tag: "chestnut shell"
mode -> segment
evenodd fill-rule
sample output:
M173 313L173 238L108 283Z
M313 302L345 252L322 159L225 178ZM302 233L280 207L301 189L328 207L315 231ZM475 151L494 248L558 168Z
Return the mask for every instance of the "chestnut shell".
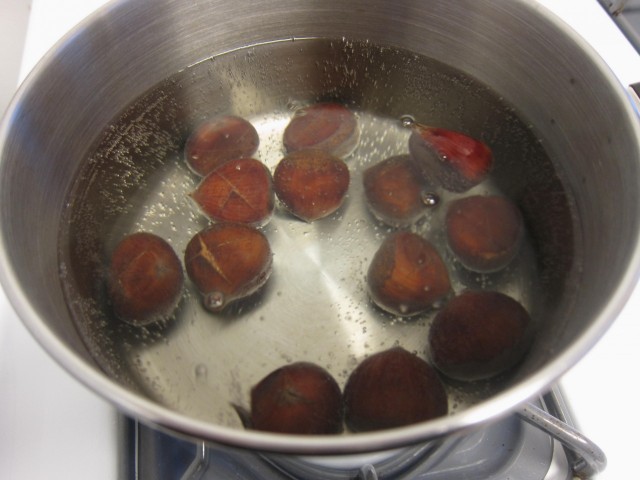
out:
M213 312L219 312L232 302L251 295L265 284L271 272L272 254L268 241L264 234L255 228L243 224L229 223L217 223L201 231L190 240L186 248L184 258L188 276L202 294L205 308Z
M466 191L482 182L489 174L493 166L493 155L491 150L486 144L463 133L441 128L415 124L409 140L409 149L411 157L425 179L431 184L439 186L447 190L460 193Z
M271 174L263 163L253 158L241 158L227 161L208 174L199 184L191 196L201 209L203 213L213 221L243 223L255 226L261 226L267 223L274 209L275 201Z
M414 233L402 231L390 235L383 243L375 254L369 267L367 275L367 283L370 296L374 303L384 310L397 315L408 316L419 314L436 306L450 294L451 286L447 267L437 251L429 241Z
M220 116L205 122L198 126L190 135L186 142L184 150L184 156L188 166L198 175L205 176L212 171L229 160L250 157L256 152L259 145L259 136L252 124L243 118L235 116Z
M145 232L138 232L127 236L118 243L111 256L108 272L108 293L114 313L122 320L135 325L146 325L166 318L171 315L178 303L182 293L184 276L181 263L171 246L161 237Z
M422 199L424 184L417 169L408 155L400 155L388 158L366 169L363 173L363 184L368 207L375 217L392 226L406 226L418 219L425 212L425 206Z
M522 216L517 206L506 197L491 195L487 196L475 195L455 200L448 205L445 223L447 241L451 250L462 264L469 270L481 273L490 273L505 268L515 257L518 253L524 237L524 224Z
M343 431L343 411L341 390L334 378L323 368L308 362L298 362L281 367L267 375L251 391L251 411L250 424L253 429L280 433L297 434L335 434Z
M283 143L287 153L309 149L318 149L341 158L348 156L356 148L359 138L358 122L355 114L342 104L330 102L324 102L302 107L295 112L283 135Z
M530 343L531 335L531 319L525 308L513 298L499 292L467 290L450 301L436 316L429 332L429 344L432 364L445 375L456 380L469 381L486 379L508 371L522 359Z
M446 391L435 370L424 360L400 347L395 348L374 354L362 361L349 377L344 390L345 418L346 425L351 431L360 432L386 429L404 426L446 415L448 411L448 401Z
M314 149L297 151L286 156L277 164L273 177L275 193L287 210L300 219L309 222L325 217L336 211L342 204L347 193L350 181L349 169L343 161L323 151Z

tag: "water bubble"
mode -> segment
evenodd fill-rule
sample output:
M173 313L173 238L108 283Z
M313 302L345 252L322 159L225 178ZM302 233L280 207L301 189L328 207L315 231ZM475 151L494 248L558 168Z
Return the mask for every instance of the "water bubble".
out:
M409 115L402 115L400 118L401 125L406 128L410 128L414 126L416 122L413 116Z
M432 303L432 307L437 310L441 309L445 304L447 302L443 299L438 299Z
M204 296L204 302L205 308L210 311L215 312L222 310L226 303L225 295L221 292L217 291L214 291L209 293Z
M424 205L428 207L434 207L438 205L440 201L440 197L436 193L426 191L428 192L423 192L421 195L421 199Z
M194 370L194 371L196 379L204 379L206 378L208 373L208 369L206 365L205 365L201 363L197 365L196 366Z

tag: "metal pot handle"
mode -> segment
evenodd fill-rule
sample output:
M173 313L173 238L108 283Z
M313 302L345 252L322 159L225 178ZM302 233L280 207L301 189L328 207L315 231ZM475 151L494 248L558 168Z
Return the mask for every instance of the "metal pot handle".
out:
M601 472L605 469L607 462L605 454L598 446L576 429L568 407L558 386L554 386L551 391L543 396L543 400L548 412L530 403L522 405L517 412L522 419L546 432L562 444L575 476L581 479L589 479Z

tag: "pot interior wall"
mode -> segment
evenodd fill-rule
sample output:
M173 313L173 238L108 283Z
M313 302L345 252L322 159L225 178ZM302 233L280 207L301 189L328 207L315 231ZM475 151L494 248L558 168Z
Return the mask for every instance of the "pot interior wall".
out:
M162 402L161 386L140 381L139 372L147 367L145 358L136 373L113 352L107 318L88 333L68 314L97 307L96 316L104 315L95 287L104 258L118 235L145 224L149 217L128 208L172 182L187 190L193 181L174 161L190 128L214 113L233 113L261 120L267 112L279 112L279 122L297 104L324 99L340 100L361 111L364 120L374 123L381 119L388 130L397 129L401 114L468 132L496 145L499 163L490 186L516 199L526 217L537 288L523 290L540 323L532 352L506 386L516 391L535 373L546 368L551 378L567 366L552 363L580 337L613 320L599 316L625 275L638 241L638 137L628 110L592 57L553 23L542 21L528 2L318 2L252 2L250 9L241 2L116 2L59 45L26 84L3 126L0 203L4 252L15 276L7 279L15 298L28 297L33 311L22 307L22 315L44 344L51 339L39 330L45 327L98 372L104 370L135 391ZM129 344L162 345L166 331L152 329L143 333L127 332ZM186 384L202 381L206 372L196 363ZM86 250L87 263L76 264L67 249ZM118 188L101 198L103 182L118 179ZM68 298L59 280L61 275L79 294ZM59 232L65 221L85 240ZM56 356L69 366L76 362L58 349ZM67 206L79 198L84 203L69 213ZM265 145L265 152L276 152L279 145ZM279 41L243 51L237 48ZM229 319L219 330L233 328ZM248 386L235 384L232 388L245 391ZM267 295L287 294L273 289Z

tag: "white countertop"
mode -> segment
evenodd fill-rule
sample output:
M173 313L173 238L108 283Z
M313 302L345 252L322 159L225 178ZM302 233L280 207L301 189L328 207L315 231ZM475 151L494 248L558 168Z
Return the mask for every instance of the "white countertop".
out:
M117 478L115 453L115 413L111 406L74 380L47 356L26 331L9 306L4 294L0 292L0 445L0 477L10 479L112 480ZM562 379L562 384L583 431L605 451L610 465L599 480L619 480L637 472L635 464L636 449L634 433L640 431L640 420L631 401L640 384L635 367L640 364L640 354L637 345L640 335L640 288L613 326L594 349ZM624 85L640 81L640 58L611 21L595 0L538 0L565 19L599 51ZM20 77L24 78L42 55L67 31L107 0L32 0L30 17Z

